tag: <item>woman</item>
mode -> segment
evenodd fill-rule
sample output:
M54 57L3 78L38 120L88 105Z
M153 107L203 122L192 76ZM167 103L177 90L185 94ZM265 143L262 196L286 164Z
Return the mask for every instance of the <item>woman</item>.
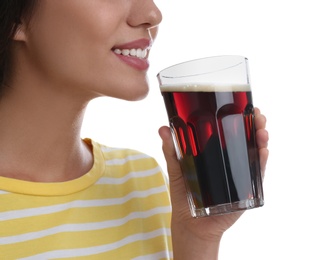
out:
M153 158L134 150L113 148L99 144L89 139L80 140L80 131L85 110L89 101L97 97L106 96L128 100L140 100L149 92L146 77L149 49L157 32L156 27L161 21L162 15L152 0L68 0L64 1L48 0L2 0L0 4L0 87L0 259L47 259L51 258L130 259L216 259L222 234L240 217L241 213L196 220L191 217L187 204L186 195L169 128L165 126L160 128L159 133L163 142L163 150L167 163L170 180L170 192L173 209L171 214L168 189L159 167ZM256 109L257 140L260 150L261 165L264 172L268 154L267 146L268 136L265 127L265 117Z

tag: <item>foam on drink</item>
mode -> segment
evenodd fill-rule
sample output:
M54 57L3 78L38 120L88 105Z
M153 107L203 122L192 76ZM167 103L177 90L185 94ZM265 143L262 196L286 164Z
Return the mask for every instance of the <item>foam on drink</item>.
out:
M161 92L246 92L251 91L251 88L249 84L219 84L215 85L209 84L188 84L186 85L161 85L160 88Z

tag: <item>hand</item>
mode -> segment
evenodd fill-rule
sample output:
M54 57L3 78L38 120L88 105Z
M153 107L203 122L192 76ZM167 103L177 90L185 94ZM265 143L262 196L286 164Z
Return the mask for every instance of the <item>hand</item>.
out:
M175 259L199 259L217 259L218 245L223 233L231 226L232 226L243 213L241 212L217 216L196 219L191 216L189 209L184 182L182 176L181 170L177 158L170 130L167 126L162 126L159 131L160 136L163 142L162 148L167 164L167 168L169 176L171 201L172 205L172 236L174 253ZM256 137L259 150L261 169L262 175L264 176L268 154L267 143L268 145L268 133L265 129L266 124L266 120L265 116L261 114L259 109L255 107L255 115ZM202 258L202 251L206 254Z

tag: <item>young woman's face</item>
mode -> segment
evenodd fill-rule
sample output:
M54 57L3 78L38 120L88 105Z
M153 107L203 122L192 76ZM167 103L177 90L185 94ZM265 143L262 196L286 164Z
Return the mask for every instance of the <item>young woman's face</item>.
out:
M36 72L46 81L65 88L75 88L82 93L93 97L103 95L130 100L136 100L144 97L148 91L148 86L146 74L148 68L147 51L151 43L148 28L156 26L161 22L162 16L152 0L66 0L62 1L54 0L41 0L36 9L27 33L26 45ZM151 29L151 34L154 38L158 29Z

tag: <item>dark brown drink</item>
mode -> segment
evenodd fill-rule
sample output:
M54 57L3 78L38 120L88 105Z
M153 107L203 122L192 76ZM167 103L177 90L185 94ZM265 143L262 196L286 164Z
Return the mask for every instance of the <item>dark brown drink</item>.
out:
M192 191L190 199L196 209L203 208L208 208L225 204L236 205L235 210L263 206L263 199L260 168L257 145L256 146L252 95L249 85L220 87L212 86L196 86L190 87L186 86L185 91L183 87L161 86L161 90L164 100L174 138L177 145L177 152L188 190ZM227 207L224 212L232 211Z

